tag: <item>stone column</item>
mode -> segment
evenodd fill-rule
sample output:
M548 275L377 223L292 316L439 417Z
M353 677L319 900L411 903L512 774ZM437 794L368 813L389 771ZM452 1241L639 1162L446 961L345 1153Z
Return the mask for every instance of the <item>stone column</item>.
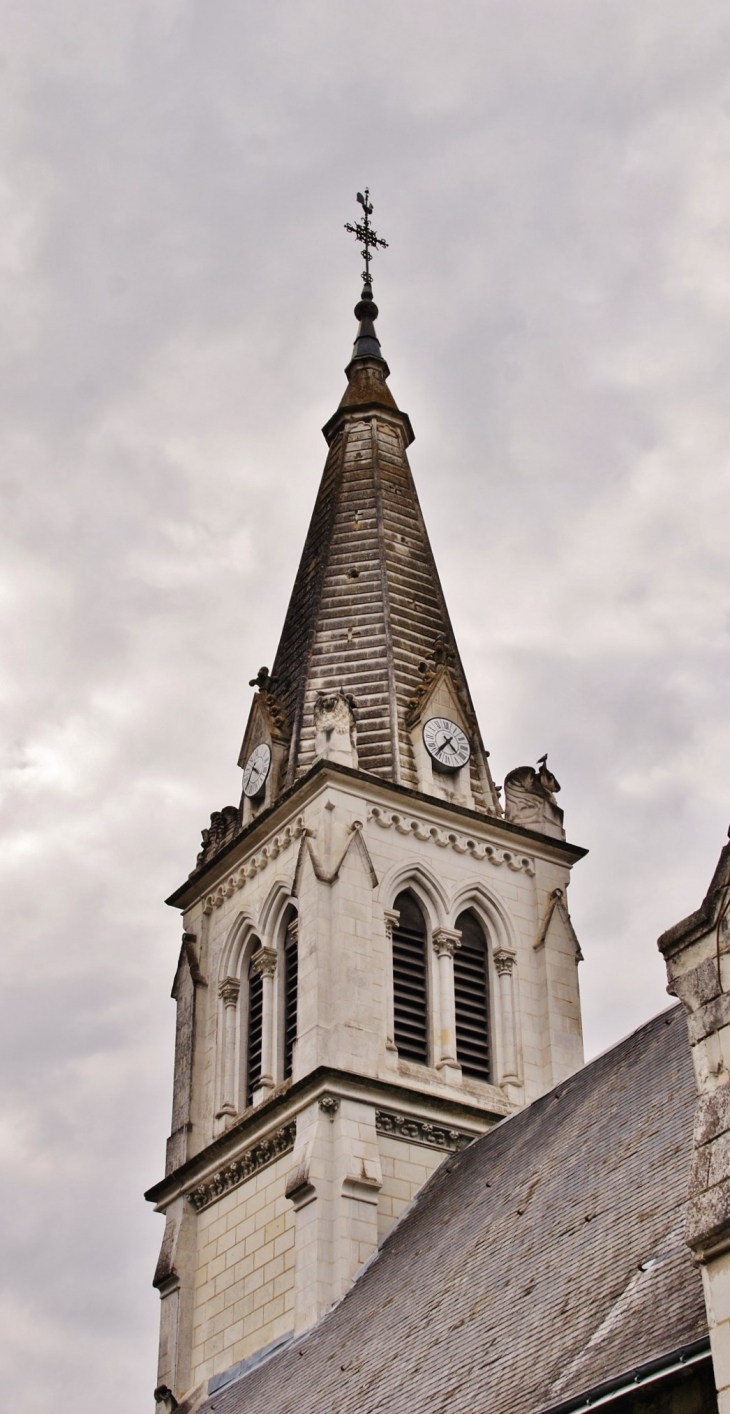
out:
M515 961L515 954L502 949L494 954L494 962L499 982L500 1027L502 1047L500 1083L511 1081L516 1083L519 1079L517 1061L513 972Z
M274 980L277 964L277 952L273 949L262 947L252 957L252 967L262 976L262 1030L261 1073L259 1088L265 1096L276 1085L274 1052L275 1016Z
M223 1052L221 1104L216 1117L236 1115L236 1050L237 1014L240 983L236 977L227 977L220 983L219 994L224 1006L223 1031Z
M439 929L433 933L433 945L438 961L439 983L439 1021L438 1040L439 1052L436 1065L446 1083L461 1083L462 1072L457 1059L456 1046L455 1002L453 961L455 950L460 945L461 933L455 930Z
M386 1003L386 1050L395 1060L397 1056L397 1049L394 1037L394 990L392 941L393 943L393 931L399 921L400 915L397 910L385 909L384 913L386 944L386 987L385 991Z

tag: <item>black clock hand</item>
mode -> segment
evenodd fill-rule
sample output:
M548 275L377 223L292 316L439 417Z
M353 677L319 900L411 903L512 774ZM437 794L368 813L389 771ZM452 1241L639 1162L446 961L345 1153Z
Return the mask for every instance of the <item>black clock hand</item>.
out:
M448 744L451 748L453 752L457 750L454 746L452 737L447 737L440 745L438 749L442 752Z

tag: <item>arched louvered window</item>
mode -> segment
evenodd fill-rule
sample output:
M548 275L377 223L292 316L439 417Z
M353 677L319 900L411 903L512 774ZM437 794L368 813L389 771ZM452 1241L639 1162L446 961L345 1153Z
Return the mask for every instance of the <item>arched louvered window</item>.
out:
M426 1064L428 1059L426 928L423 913L412 894L404 892L395 899L394 908L399 914L398 924L393 929L392 941L394 998L394 1040L399 1055L405 1059Z
M263 989L263 984L261 975L251 962L249 966L248 989L247 1065L246 1074L246 1103L249 1107L253 1102L254 1093L260 1083L262 1062Z
M283 1078L287 1079L292 1075L293 1049L297 1034L298 982L298 920L295 916L289 923L286 930L284 949L284 993L283 1038L284 1042L283 1065Z
M488 976L487 943L481 924L472 912L461 913L454 926L461 934L461 943L454 954L454 974L457 1059L465 1075L488 1081L491 1077L490 1070Z

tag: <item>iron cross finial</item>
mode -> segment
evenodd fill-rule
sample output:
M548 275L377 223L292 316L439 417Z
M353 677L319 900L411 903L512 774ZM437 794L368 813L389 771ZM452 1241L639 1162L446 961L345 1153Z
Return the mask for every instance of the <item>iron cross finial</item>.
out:
M347 222L344 228L362 243L362 253L365 263L365 269L363 273L363 281L369 285L371 281L370 268L371 252L381 248L387 248L388 244L384 239L380 238L370 225L370 217L373 211L373 207L370 201L369 188L365 187L365 193L357 192L357 199L362 207L364 215L362 220L354 224Z

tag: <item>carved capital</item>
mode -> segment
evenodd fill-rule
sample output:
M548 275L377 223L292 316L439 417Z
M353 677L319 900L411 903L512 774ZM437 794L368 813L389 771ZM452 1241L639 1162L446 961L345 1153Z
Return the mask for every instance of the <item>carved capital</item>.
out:
M340 1098L326 1093L319 1098L319 1108L331 1121L340 1108Z
M460 946L461 940L461 934L459 931L440 928L434 931L432 940L434 949L438 957L445 955L453 958L456 949Z
M397 910L391 909L384 909L384 915L385 931L388 942L392 942L393 932L394 928L397 927L400 918L400 914Z
M516 959L515 954L504 950L500 950L494 954L494 963L498 975L510 975L514 967Z
M299 927L299 918L297 914L288 924L286 930L287 939L291 939L293 941L298 941Z
M251 962L252 968L263 977L273 977L276 971L277 961L277 952L273 949L262 947L253 956Z
M229 976L222 980L219 987L219 995L225 1006L235 1007L237 1003L240 990L240 983L237 978Z

